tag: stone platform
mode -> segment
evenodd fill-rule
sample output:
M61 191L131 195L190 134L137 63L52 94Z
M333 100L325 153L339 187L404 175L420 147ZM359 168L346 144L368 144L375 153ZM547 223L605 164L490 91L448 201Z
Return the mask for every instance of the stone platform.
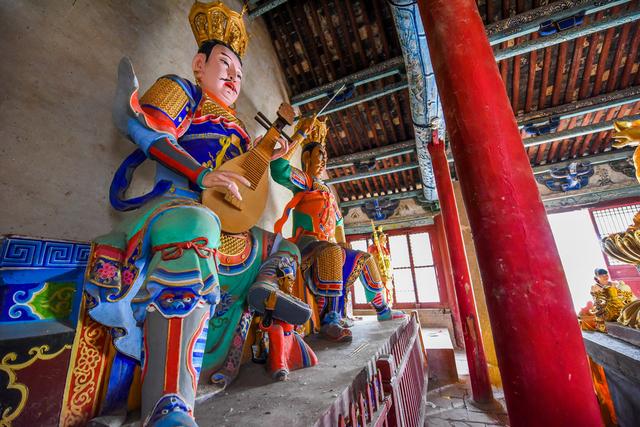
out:
M264 366L250 362L243 366L236 381L221 395L208 399L206 386L200 386L195 411L196 419L200 427L215 426L288 426L312 426L335 407L336 401L346 405L352 384L367 375L367 367L373 367L376 354L387 341L391 335L405 320L378 322L374 316L365 316L361 320L357 320L353 328L353 341L349 343L330 343L315 336L308 337L306 340L318 356L319 362L317 366L292 372L288 382L274 382L267 373Z

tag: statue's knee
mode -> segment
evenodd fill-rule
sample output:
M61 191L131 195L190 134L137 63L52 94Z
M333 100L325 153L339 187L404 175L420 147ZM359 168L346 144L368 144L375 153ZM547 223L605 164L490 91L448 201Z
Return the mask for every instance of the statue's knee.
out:
M320 251L317 260L317 267L319 279L329 282L342 282L342 267L344 263L344 256L341 246L332 244L327 246Z
M191 206L172 209L163 213L154 222L151 227L151 240L152 246L178 242L189 241L200 238L206 238L209 243L205 246L216 248L220 245L220 223L216 215L207 208L198 206Z
M284 240L280 242L278 249L280 251L285 252L289 254L293 257L296 262L298 262L301 260L301 256L300 251L297 245L287 240Z

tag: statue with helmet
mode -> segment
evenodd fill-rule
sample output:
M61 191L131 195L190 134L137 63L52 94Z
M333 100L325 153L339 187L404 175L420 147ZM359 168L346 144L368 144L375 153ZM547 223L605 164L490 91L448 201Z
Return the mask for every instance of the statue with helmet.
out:
M367 252L371 254L376 261L384 286L385 298L389 307L393 307L393 272L390 254L388 247L388 240L386 235L383 230L383 226L376 227L372 219L371 223L372 227L372 233L371 237L373 243L367 248Z
M264 209L268 190L268 163L286 152L290 143L305 137L304 128L292 139L283 138L282 128L294 121L291 107L283 103L265 136L252 142L243 124L232 108L241 90L243 69L241 59L249 43L242 14L231 10L221 2L203 3L196 1L188 17L199 48L192 61L195 82L175 75L162 76L139 98L138 83L129 59L122 59L118 71L118 86L113 113L115 125L138 147L116 171L110 190L110 199L115 210L137 211L112 232L94 240L87 269L82 312L75 341L62 417L63 425L81 425L92 419L95 425L124 423L127 411L140 404L142 425L194 425L193 412L200 373L223 390L237 373L252 315L247 300L257 301L258 306L272 292L271 317L293 325L304 323L310 316L309 306L279 289L276 267L282 263L295 266L301 258L296 245L254 226ZM157 165L154 189L141 197L125 198L135 168L150 158Z
M351 341L352 337L349 320L343 317L345 300L355 280L359 278L364 286L367 301L375 308L379 321L403 318L405 313L391 309L385 300L383 282L375 260L369 253L351 249L346 241L341 211L332 192L322 179L326 169L327 153L324 143L328 132L327 124L314 117L300 120L297 127L307 129L301 156L303 171L290 165L293 149L282 157L271 162L271 174L274 180L294 193L292 200L287 204L284 214L276 223L274 230L278 234L293 210L293 240L302 252L301 272L308 287L315 296L320 313L320 332L323 337L336 341Z

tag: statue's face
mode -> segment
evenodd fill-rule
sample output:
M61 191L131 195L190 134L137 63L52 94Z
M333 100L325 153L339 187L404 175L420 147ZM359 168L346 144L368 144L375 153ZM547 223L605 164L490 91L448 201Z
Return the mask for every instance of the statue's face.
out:
M607 274L601 274L603 275L598 275L597 274L596 279L600 285L604 286L608 284L609 282L609 275Z
M199 79L201 87L208 93L214 96L226 106L229 106L235 103L240 93L242 78L242 65L236 54L230 49L223 45L219 44L214 46L207 60L203 53L199 53L194 57L193 64L194 75Z
M293 273L289 273L284 276L279 278L279 286L281 291L291 295L292 292L295 279Z
M324 172L326 168L326 161L327 157L326 152L323 146L318 146L309 152L305 153L302 160L304 165L305 172L314 177L320 177Z
M379 236L379 241L381 245L382 246L386 246L387 242L387 238L386 234L380 233Z

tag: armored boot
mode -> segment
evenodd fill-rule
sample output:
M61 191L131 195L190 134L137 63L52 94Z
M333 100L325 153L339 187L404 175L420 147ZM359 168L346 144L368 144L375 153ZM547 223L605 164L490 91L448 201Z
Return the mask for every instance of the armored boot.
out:
M332 341L341 342L348 342L352 341L352 334L351 330L343 325L341 314L337 311L338 307L338 297L324 297L324 307L321 316L321 322L320 335L323 337Z
M360 276L360 279L365 288L365 295L367 300L373 307L376 311L378 320L381 321L406 318L406 314L399 310L394 310L389 307L384 298L384 294L385 290L383 282L376 263L373 257L371 255L366 259L365 264Z
M217 217L209 210L197 207L166 211L151 227L151 247L154 252L143 288L137 295L137 301L145 308L144 321L142 371L142 415L143 425L156 426L175 425L194 426L193 409L208 327L208 320L219 299L219 287L215 251L219 244L220 229Z

